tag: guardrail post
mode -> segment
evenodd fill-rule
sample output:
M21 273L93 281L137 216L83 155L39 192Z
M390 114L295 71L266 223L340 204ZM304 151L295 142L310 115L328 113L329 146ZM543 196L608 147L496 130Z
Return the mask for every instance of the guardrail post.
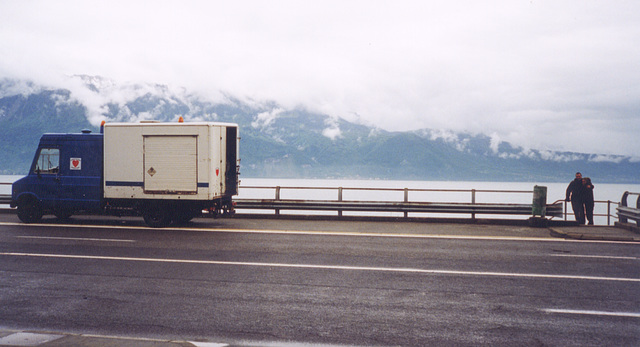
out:
M607 225L610 226L611 209L611 205L612 201L610 200L608 200L607 205Z
M338 189L338 201L342 202L343 200L343 189L344 188L340 187ZM338 211L338 216L341 217L343 212L340 208Z
M408 198L409 192L408 188L404 188L404 202L406 203L408 202ZM408 216L408 212L405 211L404 214L404 218L407 218Z
M625 191L621 199L619 206L627 207L627 198L629 194L629 191ZM622 214L618 213L619 221L621 223L628 223L628 219Z
M275 199L276 201L280 200L280 186L276 186L275 189ZM276 208L275 210L275 214L278 215L280 214L280 210Z
M471 190L472 196L471 202L473 206L474 205L476 204L476 190L474 189ZM471 217L471 219L475 221L476 217L475 216L475 212L472 212Z

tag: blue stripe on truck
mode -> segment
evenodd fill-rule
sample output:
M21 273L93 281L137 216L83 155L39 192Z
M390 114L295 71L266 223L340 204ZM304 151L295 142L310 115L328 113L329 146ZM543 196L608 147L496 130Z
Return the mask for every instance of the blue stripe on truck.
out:
M129 186L134 187L142 187L144 186L144 182L137 182L117 181L106 181L105 184L107 186L121 186L125 187Z
M144 182L138 182L118 181L106 181L105 184L107 186L131 187L142 187L144 186ZM203 182L201 182L197 184L198 189L199 188L207 188L209 187L209 183Z

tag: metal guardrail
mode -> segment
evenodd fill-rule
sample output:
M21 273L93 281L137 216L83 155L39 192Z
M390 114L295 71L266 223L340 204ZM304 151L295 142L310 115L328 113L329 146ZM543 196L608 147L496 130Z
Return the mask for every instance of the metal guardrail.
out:
M270 200L248 199L236 199L236 209L264 209L275 210L277 215L282 210L302 210L325 211L337 211L340 217L344 211L373 212L403 212L407 218L408 213L442 213L471 214L473 220L476 214L517 215L532 215L532 204L492 204L442 203L420 202L385 202L363 201L330 201L316 200L312 201L298 200ZM547 205L547 216L559 217L563 215L562 205L560 203L553 205Z
M9 194L0 194L0 205L6 204L7 205L10 203L11 199L11 195ZM0 185L6 185L10 186L13 184L9 182L0 182Z
M640 193L635 193L627 191L622 196L620 204L617 208L618 219L622 223L628 223L628 219L634 220L639 227L640 225ZM635 208L628 205L627 200L630 195L634 195L638 196Z
M235 199L237 209L267 209L274 210L277 216L281 210L336 211L340 217L343 211L378 212L401 212L406 218L411 213L445 213L470 214L472 219L478 214L513 215L531 215L531 204L490 204L476 203L476 193L520 193L532 194L532 191L518 190L488 190L466 189L420 189L398 188L367 188L345 187L295 187L273 186L242 186L241 189L268 189L274 191L275 199ZM607 214L593 214L597 216L607 217L607 225L611 225L611 218L617 218L622 222L624 218L634 220L638 223L637 209L626 206L626 196L640 194L627 192L620 203L611 201L595 201L596 204L607 204ZM470 203L444 203L409 201L410 192L468 193L470 193ZM390 201L346 201L342 198L345 191L354 191L403 192L404 196L403 201L394 202ZM304 200L284 199L280 198L282 190L332 190L337 192L337 200ZM557 217L564 216L564 220L568 220L570 214L567 201L559 200L547 205L546 216ZM0 205L9 205L11 198L10 194L0 194ZM618 216L612 213L613 204L617 205ZM10 185L13 183L0 182L0 185ZM636 204L640 203L640 195L639 200Z
M594 203L596 207L599 204L607 204L607 214L599 213L594 213L593 216L596 217L607 217L607 226L612 225L611 218L619 218L613 214L612 208L613 204L619 206L621 203L609 200L595 200ZM560 202L564 202L564 221L568 220L568 219L571 214L568 209L570 202L563 200L559 200L554 203Z
M245 186L240 189L252 189L273 190L275 194L274 199L234 199L237 209L274 210L276 215L279 215L281 210L332 211L337 211L339 217L345 212L398 212L403 213L404 217L408 217L408 213L437 213L470 214L472 219L476 219L476 214L507 215L532 215L532 204L490 203L476 203L476 193L520 193L533 194L533 191L515 190L488 190L466 189L420 189L398 188L365 188L343 187L304 187L262 186ZM432 192L471 193L471 202L442 203L418 201L409 201L409 192ZM403 201L376 201L344 200L342 194L346 191L397 192L403 192L404 196ZM281 190L332 190L337 192L337 200L311 200L281 199ZM564 213L561 202L546 205L546 216L557 217L562 217Z

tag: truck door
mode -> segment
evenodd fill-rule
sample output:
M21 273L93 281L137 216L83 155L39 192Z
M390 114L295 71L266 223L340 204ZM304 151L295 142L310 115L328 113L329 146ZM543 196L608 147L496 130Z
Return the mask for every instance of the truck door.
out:
M102 192L102 138L94 135L83 134L81 135L70 136L61 148L59 177L60 187L58 206L59 212L69 212L79 210L95 210L100 208Z
M144 135L144 190L147 193L164 194L197 194L197 136L169 135Z
M226 190L223 195L232 196L238 194L238 177L237 154L238 153L237 144L238 139L237 134L237 127L226 127L226 154L224 158L226 162L225 175L225 184Z
M44 209L53 209L61 194L60 169L60 149L52 147L41 147L37 156L30 175L33 177L32 182L33 191L41 201Z

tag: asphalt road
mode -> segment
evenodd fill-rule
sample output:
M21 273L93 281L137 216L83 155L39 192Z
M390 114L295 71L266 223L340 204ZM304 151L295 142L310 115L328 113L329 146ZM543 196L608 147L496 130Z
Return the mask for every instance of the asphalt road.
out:
M197 220L182 229L149 229L138 219L83 217L64 224L24 225L13 215L0 215L0 328L220 342L243 345L297 343L376 346L467 345L597 345L640 346L640 248L638 243L565 240L549 237L549 230L514 226L414 223L387 223L256 220Z

